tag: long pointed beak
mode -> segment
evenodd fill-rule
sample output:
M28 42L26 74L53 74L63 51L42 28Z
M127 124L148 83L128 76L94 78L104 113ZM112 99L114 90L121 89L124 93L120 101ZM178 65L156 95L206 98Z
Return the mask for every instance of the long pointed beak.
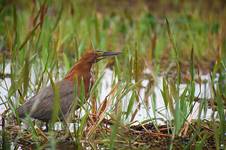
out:
M97 62L107 57L114 56L116 56L120 54L122 52L106 52L98 51L102 54L98 54L100 55L96 58L96 62Z
M102 57L113 56L119 55L121 52L103 52L102 56L101 54Z

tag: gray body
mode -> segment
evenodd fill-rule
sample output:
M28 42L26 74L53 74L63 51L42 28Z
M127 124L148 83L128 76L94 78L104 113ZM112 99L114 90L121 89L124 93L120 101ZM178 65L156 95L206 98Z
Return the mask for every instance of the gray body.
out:
M41 89L41 90L38 94L32 97L28 100L21 106L17 109L18 114L20 118L22 118L26 117L26 114L33 118L43 121L48 122L50 119L51 121L53 107L54 99L54 92L52 87L51 85ZM74 89L73 82L68 80L63 80L54 84L57 86L59 90L60 106L60 111L61 111L63 115L65 115L69 112L71 104L75 99ZM59 115L60 118L63 116Z

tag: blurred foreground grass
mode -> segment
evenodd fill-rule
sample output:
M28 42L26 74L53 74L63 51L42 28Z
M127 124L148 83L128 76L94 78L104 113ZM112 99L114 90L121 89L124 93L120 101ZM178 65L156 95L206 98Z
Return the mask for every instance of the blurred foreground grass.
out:
M24 102L27 98L36 93L49 82L49 74L56 80L61 80L71 66L75 63L86 50L99 49L107 51L116 50L122 51L122 55L112 60L95 65L94 69L96 80L101 79L103 72L106 67L113 69L112 93L103 102L98 98L101 92L98 84L93 90L92 97L102 108L87 108L85 115L81 115L75 122L78 126L72 136L75 140L69 141L79 147L78 143L85 142L85 146L97 149L102 146L113 149L118 148L149 148L153 146L163 145L168 148L189 148L193 147L201 149L210 145L218 149L225 148L225 138L226 127L225 120L226 88L225 84L226 80L226 11L224 1L155 1L90 1L40 1L0 1L0 86L3 87L8 77L11 84L6 88L7 96L1 95L2 105L14 112L16 107ZM158 100L153 91L158 76L163 76L163 85L162 94L166 107L174 119L166 121L166 132L161 131L157 123L157 118L152 118L139 123L143 130L132 127L133 119L141 103L155 106ZM188 120L197 97L194 96L195 83L204 84L205 82L200 79L200 74L211 74L210 88L212 89L210 106L214 106L215 113L210 121L201 120L201 113L205 112L208 106L207 99L200 100L199 119L193 122ZM54 149L56 145L55 137L60 137L66 133L50 132L47 136L48 141L34 128L29 128L28 133L20 132L15 139L23 139L26 134L28 142L31 138L36 148L42 148L44 142ZM186 84L186 88L180 94L179 87L182 82ZM145 97L141 100L140 93L141 88L145 89ZM143 88L141 81L148 80L148 85ZM128 100L128 106L123 106L123 98ZM9 65L11 70L5 73L5 69ZM149 123L152 128L143 126ZM92 110L92 116L88 110ZM186 142L184 147L182 142ZM96 117L92 118L95 113ZM28 123L33 126L32 122Z

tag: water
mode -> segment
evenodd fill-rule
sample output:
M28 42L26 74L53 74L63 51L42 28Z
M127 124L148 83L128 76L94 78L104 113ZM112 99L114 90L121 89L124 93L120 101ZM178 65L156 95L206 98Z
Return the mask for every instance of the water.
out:
M136 116L134 120L139 121L141 121L152 118L156 115L156 118L161 118L164 120L173 118L169 112L165 107L164 101L161 92L163 83L163 77L158 77L156 81L156 84L154 88L154 91L156 99L156 105L155 107L158 112L157 114L153 107L152 105L151 105L147 107L144 104L144 99L143 101L145 89L141 89L140 93L139 97L140 96L141 107ZM102 102L109 93L111 90L113 72L111 70L107 69L106 69L102 80L100 94L100 102ZM195 96L199 96L199 98L211 98L211 93L210 89L211 89L209 84L207 81L207 84L201 84L201 88L199 84L195 84ZM0 93L2 100L2 101L6 101L6 99L8 95L7 88L9 88L11 84L10 80L8 77L7 79L0 81ZM122 103L125 107L124 106L124 110L125 112L129 102L128 100L130 99L131 93L129 93L122 99ZM194 107L193 111L191 114L192 118L195 119L199 116L197 112L200 104L196 103ZM206 115L207 116L202 115L202 119L208 119L211 117L212 111L211 109L208 109ZM202 80L210 81L210 77L208 75L205 75L201 76ZM181 84L180 87L180 93L182 93L186 86L186 84ZM6 108L5 107L4 105L0 105L0 114L2 114ZM5 73L10 73L10 65L7 65L5 69ZM147 80L143 80L142 83L143 87L146 87L149 81ZM148 99L149 103L153 102L153 98L152 97L148 97ZM34 76L33 74L30 79L34 82L35 81ZM136 102L133 109L133 112L136 108L137 106ZM145 70L146 73L150 73L150 70Z
M160 118L164 120L168 119L167 120L172 118L172 116L166 108L164 102L161 92L163 88L163 77L157 77L156 83L157 82L156 86L154 87L154 91L156 99L156 104L155 109L159 111L159 113L153 112L155 111L151 104L148 108L147 108L144 103L144 99L143 101L145 89L141 89L140 94L140 101L142 105L135 118L134 121L141 121L146 120L152 118L154 118L156 113L156 118ZM195 84L195 96L200 98L204 98L208 99L212 97L211 92L211 88L209 83L210 79L209 75L202 75L200 80L205 80L208 82L205 84ZM102 101L111 90L112 77L113 73L111 70L107 69L104 75L101 90L105 92L101 92L100 98ZM193 119L197 119L198 115L199 103L196 103L193 110L191 114L192 118ZM206 115L202 114L201 117L203 119L210 119L211 117L212 111L213 113L212 109L207 109L207 111ZM123 108L127 108L129 102L128 101L131 95L132 94L128 94L122 101L125 106L127 106ZM182 93L185 89L187 85L185 84L181 84L179 88L180 88L180 93ZM149 81L147 80L143 80L142 83L143 87L146 87ZM147 98L150 104L153 100L153 99L151 96ZM135 103L133 110L135 110L137 106ZM146 72L151 72L146 70ZM162 121L158 122L161 123L161 122Z
M5 107L2 103L3 103L5 102L7 97L8 97L8 92L7 92L8 90L7 89L11 86L11 82L9 78L6 78L5 81L0 79L0 101L1 99L0 103L3 105L0 105L0 113L1 114L4 112L6 108ZM5 73L10 73L10 65L6 65L5 69ZM1 116L0 114L0 119L1 117Z
M172 115L168 109L166 109L163 98L161 92L163 88L163 77L157 77L156 79L156 83L154 87L154 91L156 99L156 105L154 108L151 104L154 100L152 96L148 97L148 100L150 104L150 106L146 107L144 103L144 98L145 88L142 88L139 93L139 101L141 102L141 106L138 112L133 121L136 121L141 122L145 120L155 118L160 118L157 121L158 124L164 124L164 121L172 119ZM109 93L111 91L112 85L113 72L111 70L107 69L104 71L104 75L101 83L99 86L101 92L100 93L99 97L100 101L99 105L105 98ZM200 77L202 78L200 79L205 80L208 82L205 84L201 84L201 87L199 84L195 84L195 96L199 96L199 98L205 98L207 99L213 97L211 94L210 79L209 75L204 75ZM8 90L7 90L11 85L10 78L9 80L8 78L4 80L6 81L0 80L0 95L2 99L3 103L5 101L8 96ZM189 116L189 119L196 119L198 118L198 114L199 108L200 103L195 103L193 110ZM128 93L122 100L123 107L123 111L126 111L129 101L131 94L132 93ZM212 109L207 109L207 112L201 114L201 119L211 119L211 116L213 112ZM62 130L62 124L58 122L58 123L55 124L55 130ZM180 93L182 93L184 89L185 89L187 85L185 84L181 84L179 88L180 88ZM148 80L144 80L143 79L142 84L143 87L147 87L149 81ZM0 105L0 114L1 114L6 110L4 109L6 109L4 105ZM10 73L10 65L7 65L5 69L5 73ZM69 128L72 133L74 129L74 124L70 124ZM137 107L138 103L135 103L133 107L133 111L131 112L134 112ZM31 82L33 82L34 84L35 78L33 74L31 77ZM146 70L145 69L146 73L151 73L151 71L150 70ZM130 118L124 121L130 123ZM31 96L35 93L29 93L29 96ZM13 148L14 147L13 143L11 143L11 147ZM31 75L35 72L31 71ZM2 116L0 115L0 120ZM2 129L0 125L0 130Z

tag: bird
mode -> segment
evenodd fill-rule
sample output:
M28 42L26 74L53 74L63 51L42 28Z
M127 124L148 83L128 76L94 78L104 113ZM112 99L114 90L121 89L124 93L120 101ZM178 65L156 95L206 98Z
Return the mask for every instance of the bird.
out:
M75 100L75 96L80 96L82 84L84 89L84 96L86 100L89 96L89 92L93 84L92 77L91 69L94 64L103 59L110 56L115 56L120 54L122 52L106 52L98 50L93 51L89 51L85 53L71 69L62 80L55 83L55 86L58 87L58 91L60 102L59 101L61 114L57 115L61 119L68 114L71 106ZM54 100L54 96L55 92L53 86L50 85L43 88L35 95L29 99L23 104L16 109L19 118L25 118L27 115L35 119L40 120L47 123L51 121L53 110ZM80 106L77 102L76 109L80 108L81 104ZM79 87L76 92L75 87Z

